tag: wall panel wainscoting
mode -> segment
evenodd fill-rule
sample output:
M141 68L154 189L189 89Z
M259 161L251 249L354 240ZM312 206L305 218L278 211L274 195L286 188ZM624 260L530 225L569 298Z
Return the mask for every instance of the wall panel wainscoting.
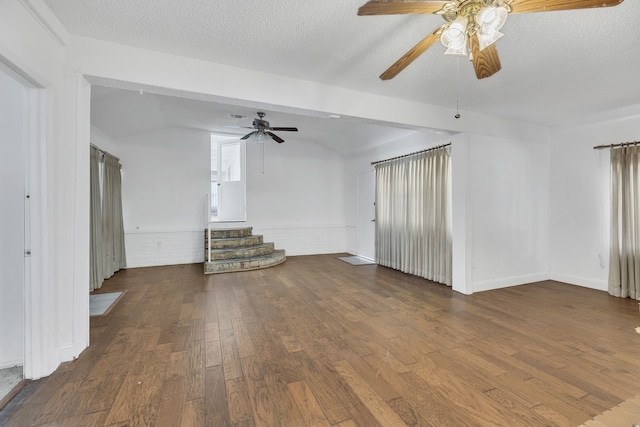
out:
M347 250L347 230L345 226L311 226L289 227L267 227L255 226L253 231L257 234L263 234L266 241L277 242L279 248L286 248L288 255L300 255L327 254L339 252L343 252Z
M127 232L125 238L127 257L128 268L164 265L187 264L201 262L203 261L202 247L202 232L199 228L198 230L180 231L161 231Z
M605 292L547 281L464 296L438 284L377 265L353 266L331 255L289 257L287 262L269 269L204 276L201 264L128 269L117 273L103 284L103 292L127 291L117 305L105 316L91 318L91 345L77 360L61 365L51 376L28 384L0 414L0 426L69 425L332 426L577 426L640 394L637 332L640 320L636 301L611 297Z

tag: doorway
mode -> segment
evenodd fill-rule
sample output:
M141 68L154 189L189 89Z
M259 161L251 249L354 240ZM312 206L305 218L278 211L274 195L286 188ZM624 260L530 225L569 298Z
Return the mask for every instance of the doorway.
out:
M357 183L357 255L370 260L375 261L375 170L358 172Z
M223 140L212 134L211 141L211 175L210 222L223 222L246 221L246 146L244 140Z
M26 236L27 212L25 183L27 167L27 146L25 134L26 122L25 112L26 108L27 90L24 85L0 68L0 152L0 198L2 205L0 212L0 401L22 382L25 357L25 288L26 258L28 254L25 243Z

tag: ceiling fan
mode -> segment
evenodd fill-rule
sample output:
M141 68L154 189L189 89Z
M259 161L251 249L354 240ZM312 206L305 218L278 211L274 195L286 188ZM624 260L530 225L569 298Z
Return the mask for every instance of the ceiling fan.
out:
M623 0L459 0L439 1L429 0L415 1L393 0L370 0L358 9L358 15L435 14L442 16L447 22L439 27L417 44L383 73L380 78L384 80L392 79L436 42L440 40L447 49L445 54L466 56L468 51L478 79L489 77L501 70L501 65L494 42L504 34L499 32L509 13L524 13L615 6L623 2Z
M270 139L274 140L278 143L282 143L286 141L275 134L270 130L279 131L292 131L296 132L299 130L295 127L271 127L268 121L264 120L265 114L264 112L257 112L258 118L254 119L252 127L228 126L224 127L228 127L252 129L256 129L239 139L244 140L251 139L257 142L262 143Z

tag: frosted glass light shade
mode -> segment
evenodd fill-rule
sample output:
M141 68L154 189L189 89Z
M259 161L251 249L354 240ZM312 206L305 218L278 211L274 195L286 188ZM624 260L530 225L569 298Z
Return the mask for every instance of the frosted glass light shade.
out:
M456 48L448 48L445 52L446 55L451 55L466 56L467 54L467 48L466 44L464 44Z
M272 138L270 136L262 132L259 132L252 134L250 138L256 142L259 143L263 143L267 141Z
M441 41L444 46L447 47L445 54L450 55L467 55L467 36L466 32L467 26L467 17L460 16L450 24L448 28L444 30L441 36Z
M496 42L499 38L503 36L503 33L499 32L500 31L496 31L490 34L479 33L478 35L479 47L480 50L483 50L490 45Z
M480 32L484 34L492 34L500 30L506 21L508 13L508 10L502 6L491 6L483 8L479 11L476 18L476 22L480 28Z

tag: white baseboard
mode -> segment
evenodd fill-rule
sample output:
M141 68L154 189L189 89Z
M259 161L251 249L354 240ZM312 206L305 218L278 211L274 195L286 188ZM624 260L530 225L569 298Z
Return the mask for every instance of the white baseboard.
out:
M61 363L64 362L71 361L77 358L84 348L78 350L71 342L60 347L59 354L60 352Z
M550 279L556 281L597 290L608 291L608 283L604 281L571 275L564 274L560 273L552 273Z
M17 366L22 366L24 365L24 361L22 360L14 360L12 361L4 361L0 362L0 369L4 369L11 368Z
M550 279L550 274L547 272L543 273L540 273L518 276L490 280L473 283L473 293L515 286L531 283L542 281Z

